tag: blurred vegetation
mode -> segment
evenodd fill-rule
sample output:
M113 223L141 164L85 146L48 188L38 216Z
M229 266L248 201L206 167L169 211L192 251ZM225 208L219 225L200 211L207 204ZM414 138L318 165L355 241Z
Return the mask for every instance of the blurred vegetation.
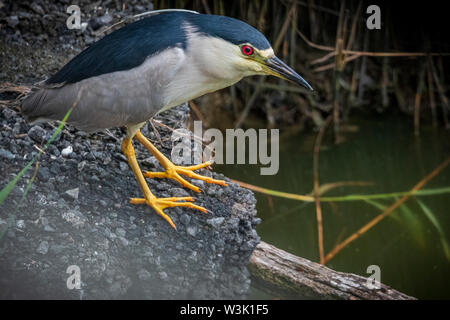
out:
M421 123L450 127L448 116L450 112L445 81L447 54L450 50L449 41L442 32L445 28L445 16L437 10L394 2L376 1L283 0L279 1L259 0L238 1L234 0L154 0L154 9L180 8L215 14L225 15L241 19L256 27L266 35L280 58L295 68L316 90L316 94L307 94L305 90L278 79L246 79L232 88L198 99L198 114L203 115L207 122L219 118L221 123L207 123L216 127L283 127L295 132L308 128L321 127L328 115L332 115L337 140L341 125L354 109L381 112L399 112L409 115L417 133ZM382 26L381 30L369 30L366 25L368 5L380 5Z

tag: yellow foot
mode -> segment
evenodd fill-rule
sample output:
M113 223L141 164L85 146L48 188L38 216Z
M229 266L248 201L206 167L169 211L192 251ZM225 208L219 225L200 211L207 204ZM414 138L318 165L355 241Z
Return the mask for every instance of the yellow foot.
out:
M213 164L213 162L206 162L201 164L193 166L186 167L182 166L177 166L173 164L168 165L165 172L147 172L143 175L148 178L167 178L172 179L177 181L184 186L196 192L201 192L201 190L196 186L190 183L180 176L182 175L199 180L205 181L207 183L213 184L217 184L223 186L227 186L226 182L222 180L218 180L200 175L192 171L207 167Z
M193 204L194 198L190 197L175 197L173 198L153 198L149 200L140 198L131 198L130 203L135 205L146 204L154 208L157 213L161 216L176 230L176 227L171 218L162 211L167 208L174 207L185 207L195 209L207 213L207 209L197 205Z

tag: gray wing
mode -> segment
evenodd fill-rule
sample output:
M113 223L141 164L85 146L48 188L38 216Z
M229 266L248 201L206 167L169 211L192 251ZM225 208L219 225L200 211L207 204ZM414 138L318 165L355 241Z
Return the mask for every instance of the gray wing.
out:
M88 78L75 83L67 83L59 86L48 86L39 88L30 94L22 103L22 112L29 122L36 122L52 120L62 120L70 108L75 106L67 122L85 131L90 132L108 128L144 122L150 118L166 105L165 92L182 65L185 58L184 51L180 48L171 48L165 50L157 55L149 57L140 66L124 71L118 71Z

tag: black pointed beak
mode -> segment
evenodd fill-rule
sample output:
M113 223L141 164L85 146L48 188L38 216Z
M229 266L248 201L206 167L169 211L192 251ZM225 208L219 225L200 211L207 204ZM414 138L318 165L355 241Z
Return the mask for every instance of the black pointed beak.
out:
M304 87L312 91L314 90L307 81L306 81L298 74L291 68L278 58L275 56L272 58L266 59L265 62L266 66L270 69L270 73L274 75L283 79L291 81Z

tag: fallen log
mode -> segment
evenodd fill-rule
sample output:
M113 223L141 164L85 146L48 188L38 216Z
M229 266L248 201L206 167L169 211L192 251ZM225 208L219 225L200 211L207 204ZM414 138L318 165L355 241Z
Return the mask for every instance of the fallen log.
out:
M249 267L252 277L252 285L264 292L268 292L274 296L285 299L333 299L366 300L413 300L416 299L393 289L383 284L379 284L379 289L368 288L368 278L353 274L335 271L327 267L293 255L266 243L261 242L256 248L251 257Z

